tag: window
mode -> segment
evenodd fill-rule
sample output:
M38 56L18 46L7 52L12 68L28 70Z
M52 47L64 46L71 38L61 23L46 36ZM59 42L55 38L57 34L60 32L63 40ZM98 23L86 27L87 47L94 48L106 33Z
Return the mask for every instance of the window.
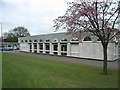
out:
M54 39L53 42L58 42L58 40L56 39Z
M79 41L78 38L72 38L71 41Z
M32 42L32 40L29 40L29 42Z
M59 54L57 52L53 52L55 56L56 55Z
M56 51L58 50L58 45L54 44L56 45L53 45L53 50Z
M46 54L49 54L49 51L46 51Z
M37 42L37 40L34 40L34 42Z
M37 50L34 50L34 53L37 53Z
M97 40L98 41L100 41L99 37Z
M30 44L30 49L32 49L32 45L30 43L29 46Z
M46 42L50 42L49 38L48 40L47 38Z
M39 49L42 50L43 50L43 44L39 44Z
M61 53L61 55L66 56L68 54L66 53Z
M24 40L20 41L23 42L23 41Z
M101 41L98 37L97 42L101 42Z
M27 40L24 41L27 42Z
M43 53L43 51L38 51L41 53Z
M89 37L86 37L82 40L85 41L91 41L93 40Z
M34 49L37 49L37 44L34 44Z
M67 51L67 46L68 45L65 44L61 45L61 51Z
M42 38L41 40L40 38L39 42L43 42Z
M50 45L48 44L44 45L46 46L46 50L50 50Z
M66 40L68 39L64 38L60 41L68 41Z

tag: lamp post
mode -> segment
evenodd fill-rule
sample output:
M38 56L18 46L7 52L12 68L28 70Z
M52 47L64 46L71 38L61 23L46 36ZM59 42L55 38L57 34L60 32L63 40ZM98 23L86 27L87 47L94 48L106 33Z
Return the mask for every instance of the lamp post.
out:
M1 29L1 40L2 52L3 50L3 41L2 30L2 22L0 23Z

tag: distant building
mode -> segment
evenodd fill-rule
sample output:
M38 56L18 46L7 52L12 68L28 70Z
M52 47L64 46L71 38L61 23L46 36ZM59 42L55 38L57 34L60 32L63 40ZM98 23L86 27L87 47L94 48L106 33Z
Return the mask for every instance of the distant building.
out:
M66 33L58 33L54 34L50 34L38 35L34 36L22 37L18 39L18 43L20 44L20 51L27 52L41 53L46 54L56 55L60 55L76 57L85 58L98 59L102 60L103 58L103 51L101 43L98 38L94 36L90 36L89 34L83 34L81 37L81 39L75 38L70 35L66 35ZM109 43L108 48L108 60L112 60L110 61L117 59L119 55L119 53L118 49L120 48L119 45L118 41L118 37L116 37Z
M6 50L10 50L19 49L19 45L18 42L4 42L0 37L0 51L1 49Z

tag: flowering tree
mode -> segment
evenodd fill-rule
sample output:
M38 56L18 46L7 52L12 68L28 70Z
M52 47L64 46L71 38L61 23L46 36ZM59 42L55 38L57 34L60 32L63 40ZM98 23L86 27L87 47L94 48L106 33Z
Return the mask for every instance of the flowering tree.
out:
M98 2L97 0L94 2L87 2L77 1L68 3L69 6L65 14L66 15L60 16L54 20L54 26L56 30L60 29L64 29L67 30L68 33L72 34L72 35L77 37L80 38L80 35L84 32L89 32L93 35L97 36L101 42L103 49L104 60L103 61L103 74L106 75L108 74L107 69L107 48L109 43L114 37L120 33L120 31L117 29L116 28L119 22L118 23L118 18L120 13L120 9L119 4L120 2L112 2L108 1L102 2Z

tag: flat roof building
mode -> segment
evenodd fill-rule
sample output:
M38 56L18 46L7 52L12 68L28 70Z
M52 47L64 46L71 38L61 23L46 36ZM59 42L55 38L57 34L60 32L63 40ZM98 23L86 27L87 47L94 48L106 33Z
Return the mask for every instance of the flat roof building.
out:
M81 37L81 39L76 38L69 34L70 35L66 35L66 33L56 33L54 34L47 34L31 36L24 37L18 38L18 42L20 45L20 51L26 52L30 52L46 54L57 55L69 56L74 57L87 58L94 59L98 59L102 60L103 58L103 51L101 43L98 38L93 35L89 35L88 33L83 34ZM118 58L119 56L119 51L120 49L119 44L116 39L115 39L111 41L108 46L108 60L110 60L112 61Z

